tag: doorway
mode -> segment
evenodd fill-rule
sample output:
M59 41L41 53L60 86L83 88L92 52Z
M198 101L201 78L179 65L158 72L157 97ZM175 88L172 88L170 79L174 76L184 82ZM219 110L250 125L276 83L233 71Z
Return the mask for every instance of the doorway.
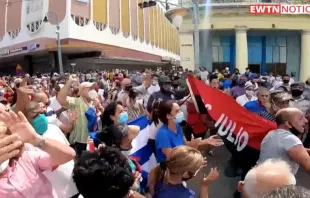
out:
M248 64L248 67L252 73L259 73L257 74L261 73L261 65L259 64Z

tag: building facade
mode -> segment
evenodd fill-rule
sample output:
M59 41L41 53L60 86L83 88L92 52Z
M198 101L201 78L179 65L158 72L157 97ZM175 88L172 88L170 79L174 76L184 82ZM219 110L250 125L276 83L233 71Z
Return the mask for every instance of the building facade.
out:
M12 72L18 64L26 71L30 71L31 73L47 71L49 68L58 68L57 49L57 36L56 27L58 23L60 27L59 31L62 50L62 58L65 71L70 70L71 65L75 65L75 70L98 69L104 69L106 65L124 67L133 67L164 66L168 64L177 64L180 59L180 47L177 29L169 22L165 16L165 6L159 4L153 7L141 9L137 5L144 0L24 0L20 1L12 0L0 0L0 73ZM48 18L48 22L43 20L46 15Z
M232 71L237 68L243 73L248 66L253 72L261 73L270 72L274 74L287 74L295 76L295 79L299 79L303 81L310 76L310 16L308 15L253 15L248 13L249 7L252 3L267 3L255 0L249 0L233 1L227 0L223 1L213 0L205 1L201 0L199 3L200 22L199 20L199 37L200 43L199 50L199 65L206 68L210 71L227 67ZM184 10L192 10L192 2L186 0L178 2L185 8L175 8L166 14L171 20L176 16L183 15L183 22L180 28L181 56L181 65L193 69L195 64L194 55L194 40L193 35L194 25L189 11L184 15ZM284 2L290 4L310 4L309 0L293 0ZM269 3L280 3L272 0L267 2Z

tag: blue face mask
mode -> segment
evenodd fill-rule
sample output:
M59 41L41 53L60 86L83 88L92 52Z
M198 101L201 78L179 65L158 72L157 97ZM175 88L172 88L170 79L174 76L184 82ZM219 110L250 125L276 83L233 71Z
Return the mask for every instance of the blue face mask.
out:
M42 135L47 131L48 125L48 121L45 115L43 114L39 114L37 117L32 120L32 125L37 133L40 135Z
M2 89L0 91L0 95L3 95L5 91Z
M178 124L182 122L183 120L184 122L184 113L183 112L179 112L175 117L175 123L179 123Z
M128 113L127 112L123 112L120 114L119 121L118 120L119 124L126 124L127 123L129 118L128 117Z

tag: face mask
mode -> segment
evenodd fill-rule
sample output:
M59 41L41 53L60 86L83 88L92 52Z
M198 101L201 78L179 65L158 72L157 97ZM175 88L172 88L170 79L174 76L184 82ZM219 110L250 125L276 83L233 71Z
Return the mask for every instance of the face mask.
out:
M291 133L297 136L301 134L303 134L297 130L292 124L289 124L293 127L289 128L289 129Z
M3 162L0 166L0 173L4 172L7 168L9 164L9 160L7 160Z
M281 77L276 77L276 80L279 81L281 80Z
M119 124L126 124L128 121L128 113L127 112L123 112L120 114L119 121L118 120Z
M298 97L302 95L303 93L303 91L298 89L291 89L292 96L294 97Z
M285 84L289 83L289 80L285 79L287 80L283 80L284 85Z
M158 83L158 81L157 80L153 80L152 84L155 85L159 84Z
M131 154L131 149L127 150L126 151L124 150L121 151L122 154L127 157L128 156Z
M32 120L32 125L37 133L40 135L42 135L47 131L48 125L48 121L45 115L43 114L39 114L36 118Z
M180 123L184 120L184 116L183 112L179 112L175 117L175 118L174 122L179 124Z
M11 88L14 88L16 86L14 85L16 84L12 83L10 84Z
M254 95L254 91L250 90L246 90L246 94L250 96L253 96Z
M127 86L123 89L128 92L132 89L132 86Z
M88 95L91 100L95 100L98 96L97 92L94 90L92 90L88 92Z
M241 81L239 81L238 84L241 88L242 87L245 85L245 82Z
M167 92L172 90L172 88L171 84L165 84L167 85L163 85L163 86L164 91L168 91Z
M4 90L2 88L0 91L0 95L3 95L4 94Z

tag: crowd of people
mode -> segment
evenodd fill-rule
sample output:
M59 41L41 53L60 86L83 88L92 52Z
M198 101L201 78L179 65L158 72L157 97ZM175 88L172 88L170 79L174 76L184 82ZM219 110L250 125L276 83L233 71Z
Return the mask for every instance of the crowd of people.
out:
M171 196L189 198L195 197L208 198L208 188L220 175L218 167L211 167L210 172L200 181L200 192L195 192L187 187L186 181L197 176L198 172L207 166L204 150L209 157L214 157L213 148L225 145L224 141L218 136L215 121L207 114L202 114L198 112L186 81L187 74L193 76L209 86L235 99L236 103L248 110L268 120L276 123L277 129L268 133L262 141L260 155L251 157L246 163L239 157L233 153L229 163L234 169L229 174L241 177L234 197L261 198L310 197L310 192L305 188L296 186L296 174L300 165L310 173L310 137L307 133L310 116L310 78L305 82L295 82L289 75L273 76L272 73L261 75L253 73L248 69L242 75L237 69L233 72L226 68L222 71L215 69L212 73L203 68L195 72L179 67L170 70L164 69L136 71L119 70L78 72L74 74L43 74L16 76L2 76L0 83L0 198L95 198L100 197L123 198L141 198L145 197L166 198ZM132 143L140 131L139 126L126 124L144 115L150 120L149 139L158 164L152 169L147 178L142 178L143 171L138 159L131 156ZM141 185L147 179L147 186ZM217 196L221 198L221 191Z

